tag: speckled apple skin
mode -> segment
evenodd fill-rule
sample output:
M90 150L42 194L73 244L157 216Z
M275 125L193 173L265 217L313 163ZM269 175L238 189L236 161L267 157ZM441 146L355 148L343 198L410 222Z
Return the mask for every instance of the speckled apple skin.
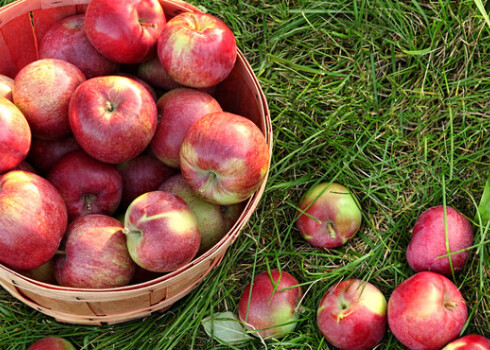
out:
M416 274L398 285L389 298L387 311L389 328L396 338L407 347L414 350L437 350L456 338L467 320L468 315L466 303L462 295L454 283L441 274L427 271L423 271Z
M417 220L413 229L411 239L406 252L407 261L412 269L416 272L425 271L431 271L440 273L450 277L451 273L451 267L448 257L438 258L449 253L446 247L444 215L444 206L436 206L428 209L421 214ZM474 238L472 228L468 219L455 209L446 205L446 214L447 230L449 246L449 252L456 252L468 248L473 245ZM451 256L452 265L455 272L459 272L463 267L471 251L467 250Z
M297 315L296 311L299 302L302 296L302 290L298 282L292 275L285 271L271 270L269 275L268 271L262 272L255 277L252 284L247 285L242 294L238 306L238 312L240 320L246 324L247 329L255 331L251 334L265 338L280 338L293 331L296 326ZM278 287L274 288L271 278Z
M40 339L29 346L28 350L75 350L75 347L68 340L58 337L47 337Z
M445 346L442 350L490 350L490 339L483 336L474 334L470 334L462 337L451 342Z

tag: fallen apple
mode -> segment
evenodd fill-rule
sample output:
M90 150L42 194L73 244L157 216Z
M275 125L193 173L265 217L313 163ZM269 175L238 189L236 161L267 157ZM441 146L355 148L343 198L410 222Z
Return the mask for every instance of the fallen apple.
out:
M474 334L470 334L457 339L451 342L445 346L442 350L490 350L490 339L480 335Z
M40 339L35 342L29 346L28 350L76 350L72 343L67 340L63 338L57 337L46 337L41 339Z

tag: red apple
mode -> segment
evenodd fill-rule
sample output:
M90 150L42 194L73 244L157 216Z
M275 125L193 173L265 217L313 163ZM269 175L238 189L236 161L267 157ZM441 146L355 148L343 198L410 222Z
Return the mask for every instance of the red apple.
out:
M472 334L462 337L451 342L445 346L442 350L490 350L490 339L487 338L480 335Z
M12 101L12 89L14 84L14 80L11 78L7 76L0 74L0 97L3 97L11 101Z
M178 174L171 177L164 182L157 190L173 193L185 201L196 218L201 236L201 242L198 254L204 253L216 244L229 231L236 221L241 213L243 208L241 203L228 206L222 206L212 203L206 201L196 194L187 183L182 175Z
M28 350L75 350L75 348L70 342L63 338L57 337L46 337L41 339L40 339L29 346Z
M66 204L70 221L80 216L92 214L105 214L110 215L114 213L118 207L121 200L123 188L123 181L120 173L116 166L109 164L103 163L92 158L81 151L74 151L64 156L50 171L47 178L60 192Z
M87 79L97 76L114 74L120 65L110 60L98 52L90 42L87 37L84 27L84 15L80 14L67 17L55 23L42 38L39 48L39 58L54 58L66 61L75 65L83 72Z
M77 218L68 227L64 244L65 251L63 255L55 255L55 277L60 285L79 288L107 288L123 286L129 284L133 277L135 270L135 266L127 251L125 237L122 232L123 226L117 219L102 214L94 214Z
M22 171L11 171L0 176L0 261L14 268L23 270L35 268L45 263L52 258L59 245L67 226L67 213L65 204L60 194L52 184L34 173Z
M140 83L146 88L153 98L155 102L158 100L158 96L156 90L148 83L144 80L137 76L133 74L122 72L120 72L116 75L127 77L136 81Z
M172 18L164 28L158 41L158 57L168 75L177 82L185 86L200 88L213 86L221 82L230 74L236 61L237 49L235 38L232 32L223 21L209 14L194 12L184 12Z
M158 0L127 0L123 1L103 0L92 0L89 4L85 16L85 28L88 38L96 49L111 60L122 63L138 63L149 59L155 52L157 41L166 22L163 10Z
M218 112L205 115L191 126L185 137L181 147L180 160L182 174L191 187L205 199L213 203L225 205L235 204L243 201L250 197L261 185L267 174L270 157L269 150L264 136L258 127L250 120L241 116L225 112Z
M153 86L165 90L170 90L183 87L182 85L174 81L167 73L164 69L160 61L157 56L139 64L137 68L137 74L140 78L144 80Z
M353 195L345 186L335 183L320 183L311 187L306 193L299 205L301 211L297 220L297 226L299 231L303 238L316 247L323 248L335 248L344 244L355 235L361 225L362 215L356 200Z
M125 217L124 232L127 237L127 245L130 255L137 264L147 270L155 272L167 272L175 270L183 266L192 260L198 251L200 243L200 234L196 220L190 209L183 200L173 194L161 191L153 191L142 195L134 200L127 209Z
M302 290L297 280L287 272L277 270L263 271L255 277L252 284L247 285L241 296L238 306L238 312L240 320L245 323L248 330L254 330L252 334L265 338L280 338L291 332L295 328L297 321L297 308L302 295Z
M85 76L76 66L68 62L56 59L40 59L29 64L20 70L16 76L12 92L13 100L16 105L22 112L30 125L33 136L52 139L64 138L70 134L70 127L68 121L68 106L74 91L81 83L85 81Z
M325 339L331 344L340 349L354 349L361 350L366 349L371 349L380 342L384 335L386 330L386 310L387 302L383 294L371 283L356 279L349 279L341 282L329 288L321 300L318 308L317 321L318 326Z
M82 148L91 156L103 162L114 164L130 160L140 154L149 144L155 132L157 123L157 110L155 102L146 88L141 84L130 78L119 76L105 76L90 79L83 83L74 93L69 106L69 122L75 138Z
M416 222L412 232L412 236L406 252L407 261L412 269L416 272L425 271L429 270L443 274L447 276L451 276L451 263L454 272L460 271L463 267L469 255L469 249L447 257L440 257L451 252L456 252L472 247L474 239L471 225L468 219L452 207L446 205L446 215L445 215L443 206L435 206L424 211L419 217ZM446 246L446 238L445 227L447 227L447 240L448 246Z
M157 103L157 107L160 117L155 134L150 146L156 157L169 166L179 168L180 166L180 150L184 137L192 124L208 113L221 112L222 109L217 101L209 94L192 89L186 88L179 88L168 92L158 99Z
M0 96L0 174L15 168L27 157L31 143L31 133L30 128L26 119L19 109L10 101Z
M25 160L18 164L18 166L11 170L21 170L30 172L35 173L36 173L36 170Z
M152 191L157 190L160 185L166 180L173 175L174 169L170 168L150 154L143 154L127 162L118 164L118 167L121 173L123 182L123 193L121 203L121 207L127 207L134 199L143 194Z
M416 274L398 285L389 298L387 311L389 327L396 338L408 348L421 350L440 349L449 342L456 338L467 320L468 313L466 303L456 285L443 275L433 272L425 271Z
M48 140L33 138L31 143L31 147L27 157L28 160L41 175L47 175L53 166L67 154L71 152L82 150L72 135L68 137L56 140Z

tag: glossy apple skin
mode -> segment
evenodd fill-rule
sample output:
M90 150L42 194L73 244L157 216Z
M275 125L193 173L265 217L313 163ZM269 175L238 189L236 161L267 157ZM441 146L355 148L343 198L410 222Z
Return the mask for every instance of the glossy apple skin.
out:
M180 173L171 177L162 183L158 190L173 193L185 201L196 218L201 236L201 242L198 254L202 254L211 248L220 241L223 236L230 230L242 212L243 207L241 203L228 206L223 206L208 202L203 199L194 192Z
M10 100L0 97L0 167L0 174L15 168L27 157L31 143L31 133L30 128L26 119L22 113Z
M11 171L0 176L0 261L16 269L30 269L35 268L47 262L55 253L65 232L67 225L67 213L66 206L61 196L54 186L43 178L31 172L19 171Z
M78 67L84 74L87 79L97 76L114 74L120 65L110 60L98 52L90 42L87 37L84 27L84 15L80 14L67 17L55 23L42 38L39 48L39 58L54 58L66 61L71 63Z
M115 164L127 161L136 157L148 146L155 132L157 123L157 111L156 104L151 95L143 85L132 79L120 76L105 76L90 79L81 85L74 93L69 106L69 122L75 138L83 150L91 156L103 162Z
M387 303L386 299L379 289L370 283L356 279L349 279L341 282L329 288L321 300L318 308L317 319L318 326L325 339L331 344L340 349L360 350L365 349L370 349L380 342L385 333L387 321L386 316L386 309Z
M194 12L186 12L173 17L164 28L158 40L158 57L165 70L172 79L185 86L199 88L214 86L221 82L230 74L236 61L237 49L235 38L232 32L225 23L212 15Z
M74 151L78 151L82 150L72 135L68 137L56 140L48 140L33 138L31 142L31 146L27 157L28 161L32 164L38 173L42 175L47 175L53 166L61 160L65 155Z
M122 176L123 184L123 193L121 203L121 207L126 208L135 199L139 196L148 192L157 190L160 185L174 174L175 170L170 168L150 154L143 154L127 162L118 164L118 168Z
M270 277L268 271L263 271L255 277L252 284L248 284L241 295L238 306L238 312L240 320L246 324L248 330L255 330L252 334L264 338L280 338L291 332L295 328L297 321L297 314L296 310L302 295L302 290L298 282L292 275L285 271L274 270L270 270ZM276 289L271 281L271 278L277 286Z
M196 219L187 205L182 199L170 193L161 191L153 191L142 195L134 200L128 208L126 212L123 231L127 237L127 245L130 255L137 264L147 270L155 272L167 272L175 270L190 262L195 256L199 248L201 238Z
M448 257L438 258L439 256L449 254L446 247L444 213L444 206L435 206L424 211L419 217L416 222L412 232L412 236L406 252L407 260L410 266L415 272L426 271L438 272L447 276L451 276L451 267ZM468 219L455 209L446 205L446 214L447 230L450 252L456 252L468 248L473 245L474 240L472 227ZM455 273L460 271L463 267L469 255L469 249L460 253L451 256L452 265Z
M147 82L136 75L128 73L122 72L120 72L116 75L127 77L136 81L140 83L146 88L153 98L155 102L158 100L158 95L155 89Z
M456 338L467 320L468 313L466 303L456 285L443 275L428 271L424 271L416 274L398 285L389 298L387 311L389 328L397 339L408 348L416 350L425 350L440 349L445 345Z
M189 88L179 88L168 92L158 99L157 103L157 107L160 117L155 134L150 146L156 157L169 166L176 168L180 168L180 150L184 137L192 124L207 114L217 112L222 112L222 109L218 102L209 94Z
M7 76L0 74L0 97L3 97L11 101L13 100L12 97L12 90L14 83L14 79L11 78Z
M442 350L490 350L490 339L487 338L480 335L472 334L462 337L451 342L445 346Z
M47 337L40 339L29 346L28 350L75 350L75 348L68 340L58 337Z
M64 244L65 255L56 255L54 272L56 280L60 285L79 288L108 288L128 285L134 276L135 266L127 250L125 237L122 231L124 226L116 219L102 214L92 214L75 219L68 227Z
M224 112L215 112L202 117L191 126L182 143L180 155L181 172L193 190L205 199L216 204L228 205L242 202L251 196L260 186L266 177L269 165L270 153L264 136L258 127L248 119L235 114Z
M157 41L166 22L163 10L158 0L128 0L124 1L102 0L92 0L89 4L85 16L85 30L90 41L98 51L111 60L122 63L138 63L146 60L155 54Z
M296 223L300 233L306 241L318 248L336 248L344 244L353 237L360 227L362 219L362 214L356 201L353 195L345 186L335 183L329 183L325 182L312 186L306 193L298 206L309 216L305 215L300 212ZM310 216L316 219L316 220L309 217Z
M103 163L87 155L82 151L74 151L64 156L50 171L47 178L58 190L61 194L67 206L69 220L71 221L80 216L92 214L103 214L110 215L114 213L118 207L122 198L123 186L123 182L121 174L115 165Z
M56 59L40 59L29 64L20 70L15 78L12 93L14 103L22 112L26 118L30 126L33 135L41 138L54 139L64 138L70 134L70 128L68 120L68 106L73 93L78 86L86 80L84 75L81 70L74 65L68 62Z

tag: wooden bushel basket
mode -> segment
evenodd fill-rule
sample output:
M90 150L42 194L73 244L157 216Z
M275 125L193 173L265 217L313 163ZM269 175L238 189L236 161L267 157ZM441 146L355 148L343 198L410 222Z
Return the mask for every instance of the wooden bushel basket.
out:
M42 283L24 276L0 264L0 284L12 295L27 305L62 322L95 325L119 323L146 316L156 311L164 310L186 295L201 282L208 273L220 263L227 249L236 239L257 206L265 188L266 178L261 187L245 204L243 212L231 230L212 248L182 268L147 282L118 288L100 289L89 289L71 288ZM38 58L37 46L40 40L53 23L62 18L85 11L89 0L19 0L0 9L0 73L12 77L24 66ZM252 69L242 53L238 52L237 62L230 76L218 86L215 96L224 110L242 115L256 123L265 135L270 151L272 151L272 127L266 100ZM194 7L182 1L160 0L168 20L182 11L199 11Z

